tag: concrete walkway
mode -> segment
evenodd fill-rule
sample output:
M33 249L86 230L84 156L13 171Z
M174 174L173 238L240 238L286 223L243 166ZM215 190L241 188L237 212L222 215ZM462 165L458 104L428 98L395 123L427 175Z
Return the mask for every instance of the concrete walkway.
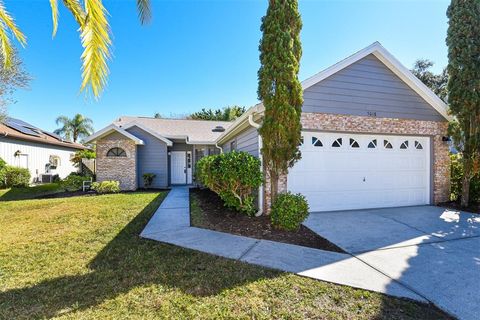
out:
M239 236L190 226L189 197L189 189L185 187L174 187L158 209L142 232L142 237L244 262L293 273L303 276L325 281L388 294L399 297L404 297L425 302L425 298L368 265L354 256L350 255L282 243Z

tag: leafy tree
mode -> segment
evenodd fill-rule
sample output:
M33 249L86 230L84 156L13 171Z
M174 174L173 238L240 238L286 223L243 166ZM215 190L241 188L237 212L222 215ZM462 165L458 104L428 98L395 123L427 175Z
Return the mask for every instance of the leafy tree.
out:
M427 59L418 59L414 64L414 66L411 72L444 101L447 102L447 91L448 75L447 68L443 69L442 73L438 74L434 74L431 70L435 63Z
M79 167L81 162L82 162L82 159L95 159L96 157L96 151L94 150L84 149L86 150L78 150L74 155L70 161L75 165L73 166Z
M21 61L18 57L16 52L13 52L11 59L11 67L7 69L3 68L0 68L0 123L6 119L7 113L7 105L13 103L12 95L15 90L19 88L27 88L30 78L26 71L24 70L23 65ZM3 64L3 59L0 55L0 64Z
M266 15L262 19L261 31L264 33L259 45L261 66L258 72L259 83L258 88L258 98L263 101L265 112L263 123L259 131L263 139L262 153L265 166L271 180L271 187L272 203L276 198L278 191L278 180L279 176L288 172L288 168L300 159L301 155L298 147L301 139L301 127L300 118L303 101L302 87L298 79L299 65L302 52L300 38L300 33L302 26L301 18L299 13L297 0L270 0Z
M161 114L162 113L158 113L158 112L154 114L154 118L159 119L163 118Z
M191 114L188 118L196 120L204 120L227 121L232 121L239 117L246 111L246 107L234 106L229 106L222 109L208 109L202 108L202 110Z
M60 128L55 130L54 133L64 136L68 140L73 140L73 142L77 142L80 139L88 136L92 134L94 130L92 125L93 123L92 119L87 118L80 114L77 114L71 119L66 116L59 116L56 120L56 125L60 124L63 126Z
M97 98L106 84L108 73L107 61L110 57L110 49L111 43L110 30L108 20L108 13L101 0L62 0L63 4L72 14L79 26L79 31L82 45L84 50L81 56L82 62L82 79L81 90L91 89L93 95ZM1 0L0 2L0 46L1 44L0 56L3 57L3 63L4 69L10 69L14 63L13 59L14 53L12 38L16 39L23 47L27 44L26 37L18 27L13 18L6 9ZM148 22L151 17L151 13L150 0L136 0L139 17L142 23ZM53 25L53 37L56 33L58 24L58 0L49 0L51 6Z
M464 174L462 185L461 205L465 207L469 205L469 190L472 178L479 172L480 160L480 35L480 0L452 0L447 12L449 24L446 41L448 48L448 54L449 62L447 67L449 76L448 89L448 100L451 113L456 119L451 128L457 149L461 152Z

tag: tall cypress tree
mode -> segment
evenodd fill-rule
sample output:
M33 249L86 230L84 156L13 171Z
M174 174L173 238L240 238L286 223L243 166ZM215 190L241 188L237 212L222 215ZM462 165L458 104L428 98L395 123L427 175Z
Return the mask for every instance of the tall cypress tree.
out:
M447 68L449 73L448 92L448 100L451 113L456 119L452 128L455 142L461 152L464 170L464 176L462 184L462 206L469 206L469 188L471 180L479 169L480 149L480 0L452 0L447 12L449 23L446 41L448 48L449 63Z
M259 45L261 66L258 72L258 98L264 102L265 114L262 126L259 131L263 139L262 154L265 166L271 180L271 193L273 202L278 192L278 182L279 176L288 172L288 168L292 166L301 156L298 148L301 137L301 127L300 118L303 101L302 87L298 79L300 60L302 52L300 38L300 33L302 26L301 18L299 13L297 0L270 0L266 15L262 19L261 31L263 35Z

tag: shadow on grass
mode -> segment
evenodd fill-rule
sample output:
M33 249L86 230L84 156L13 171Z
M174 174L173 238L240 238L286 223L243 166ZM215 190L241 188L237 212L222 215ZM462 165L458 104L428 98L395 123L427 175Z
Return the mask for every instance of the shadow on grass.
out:
M105 300L114 298L135 288L155 284L180 289L185 293L197 296L215 295L223 290L262 278L278 276L278 272L236 262L140 238L139 234L163 199L162 195L158 196L141 211L111 242L106 245L88 265L91 272L83 275L66 276L45 281L29 287L0 292L0 318L10 319L25 318L48 318L65 313L81 310L100 304Z

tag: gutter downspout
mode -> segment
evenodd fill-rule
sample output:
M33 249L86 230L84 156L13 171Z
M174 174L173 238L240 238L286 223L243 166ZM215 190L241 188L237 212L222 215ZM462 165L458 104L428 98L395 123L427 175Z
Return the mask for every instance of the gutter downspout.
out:
M219 149L221 154L223 154L223 148L219 146L217 142L215 143L215 147Z
M262 184L259 189L258 192L259 205L259 209L255 216L261 216L263 213L263 209L264 201L263 197L264 189L264 185ZM260 134L258 134L258 147L259 151L260 169L263 176L263 159L262 155L261 150L263 146L262 138ZM253 119L253 114L252 114L248 116L248 121L250 125L258 130L260 128L260 124L256 123Z

